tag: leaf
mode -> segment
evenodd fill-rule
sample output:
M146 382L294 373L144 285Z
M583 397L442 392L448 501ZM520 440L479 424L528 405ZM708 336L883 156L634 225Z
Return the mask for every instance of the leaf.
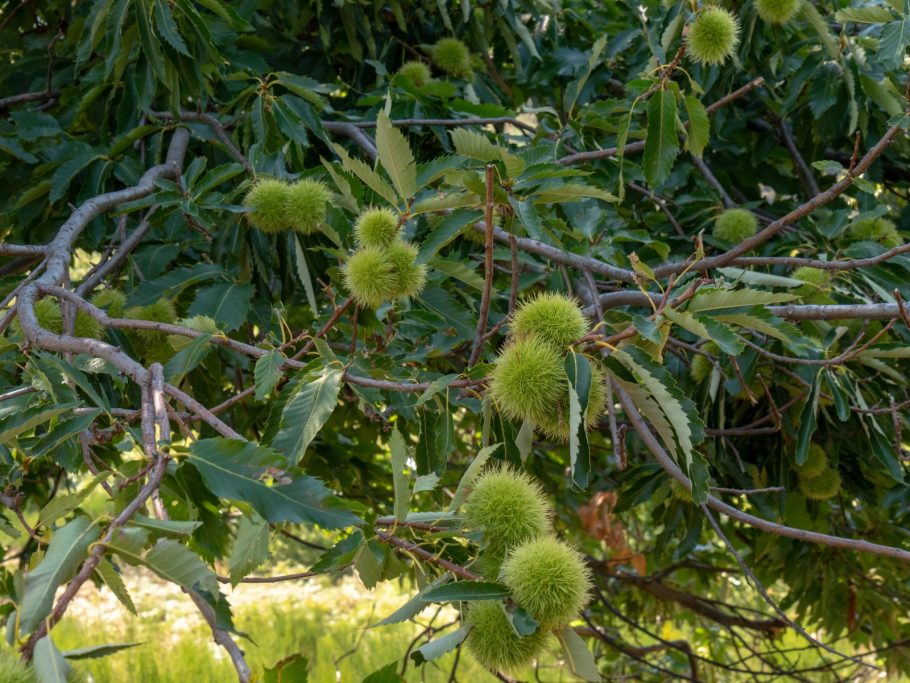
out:
M706 316L695 316L687 311L678 311L668 306L664 310L663 314L667 319L693 334L703 339L715 342L722 351L731 355L738 355L743 351L744 343L728 326Z
M182 381L183 377L198 366L212 350L214 345L210 343L214 335L210 334L202 334L194 339L167 361L164 367L164 375L169 383L178 384Z
M82 648L73 649L62 652L63 657L70 660L96 659L144 644L140 642L125 642L123 643L112 643L82 647Z
M468 634L470 629L463 627L454 632L425 644L411 653L411 657L417 665L437 659L457 647L464 641Z
M362 161L353 158L348 155L344 148L337 144L331 145L341 159L343 167L356 176L376 193L387 201L393 206L397 204L397 197L394 189L374 171Z
M501 160L501 151L499 147L491 142L485 135L463 128L458 128L448 132L457 153L463 156L489 163Z
M467 497L470 491L470 487L474 480L488 460L502 444L497 443L482 449L472 461L465 471L459 483L448 507L448 511L456 511L461 505Z
M185 43L180 34L177 24L166 0L154 0L155 21L157 32L175 51L187 57L191 56ZM142 11L138 7L136 11Z
M397 673L398 661L393 661L387 665L371 673L363 679L362 683L406 683L404 678Z
M660 185L669 175L679 150L679 144L676 126L676 97L668 90L658 90L649 100L647 110L647 133L643 161L644 176L652 187Z
M733 281L753 285L773 287L783 287L792 288L801 286L805 284L803 281L792 278L731 267L718 268L718 270L721 274Z
M270 394L282 376L282 367L286 359L282 353L276 350L271 350L256 361L254 372L254 380L256 389L254 398L258 401L263 399Z
M242 579L258 568L269 556L269 524L257 515L252 517L244 515L240 520L236 537L229 560L229 574L232 586L238 585Z
M380 111L377 118L376 139L376 144L379 160L383 167L390 177L401 198L406 200L416 195L416 164L407 140L401 132L393 126L388 116L384 111Z
M573 673L586 681L598 682L602 680L596 662L584 642L570 626L566 625L556 634L562 646L568 663Z
M572 202L587 198L594 198L609 202L617 202L618 198L614 195L601 189L581 183L567 183L560 186L541 188L532 197L535 203L555 203Z
M423 596L434 589L447 583L452 580L451 574L445 573L435 579L393 613L373 626L391 625L404 622L411 619L419 614L426 608L427 604L423 599Z
M890 22L894 17L892 13L888 8L880 6L865 6L867 7L846 8L839 10L835 13L835 21L842 23L850 22L863 23L881 23Z
M96 567L95 572L121 603L135 617L138 613L125 584L120 574L111 562L105 557Z
M0 425L0 443L12 444L16 437L32 429L49 421L59 415L70 411L79 406L77 403L68 403L58 405L52 408L45 408L15 413Z
M71 667L54 643L50 635L46 635L36 642L33 654L33 667L38 683L67 683L71 672Z
M899 20L890 22L883 27L879 44L879 56L887 67L897 69L903 61L906 47L910 42L910 17L905 17Z
M273 447L285 453L291 464L297 464L304 456L308 446L335 409L344 369L336 365L326 366L309 382L309 376L299 383L283 408L278 433L272 443Z
M772 292L747 288L733 289L711 288L705 288L700 290L690 301L686 309L692 313L745 306L764 305L787 302L799 298L794 294Z
M239 284L231 282L216 284L200 289L188 311L188 316L204 315L215 320L225 331L232 331L238 329L246 320L253 294L253 288L251 284Z
M129 561L143 565L165 580L197 593L203 592L213 595L218 595L217 579L211 570L196 553L176 540L166 538L162 538L143 556L132 547L123 545L115 541L109 544L109 548Z
M218 437L194 442L186 459L199 471L207 487L217 496L247 502L263 517L270 522L310 522L328 529L347 527L361 523L357 517L344 508L329 506L331 494L320 480L296 472L291 483L271 486L266 479L267 471L285 465L287 461L279 452L252 443Z
M281 660L271 667L265 669L262 683L308 683L308 659L300 654L293 654Z
M607 35L602 35L593 45L585 67L578 79L566 85L563 107L566 113L571 116L578 98L598 63L607 43Z
M811 438L817 427L817 415L819 402L821 373L816 370L807 400L800 414L800 419L795 460L797 466L802 466L807 460L809 448L811 444Z
M466 226L470 226L482 219L482 213L474 210L460 209L443 218L426 238L421 246L417 259L417 263L426 263L433 258L440 249L445 246L461 233Z
M456 279L481 292L484 286L484 278L473 268L469 267L464 263L460 261L448 260L438 257L434 257L428 264L432 268Z
M44 557L34 570L29 572L25 580L25 589L20 608L20 628L23 633L32 633L50 613L57 588L68 581L74 576L85 557L89 547L100 535L100 527L88 517L80 515L55 532L51 539Z
M76 493L60 495L54 498L39 511L36 526L47 526L79 507L91 494L99 484L109 478L113 473L109 470L105 470L89 479L81 489Z
M427 409L419 410L417 415L421 430L415 455L415 461L418 475L424 475L434 473L441 475L444 471L448 457L455 447L454 422L448 408L438 412Z
M692 95L685 97L685 104L687 111L689 122L686 144L688 149L694 156L701 158L704 150L710 138L710 121L708 117L707 111L701 101Z
M396 426L392 433L390 441L394 495L394 516L397 521L404 521L408 513L410 497L408 478L405 468L408 457L408 452L401 434Z
M450 583L434 588L421 595L421 600L426 603L439 603L484 600L497 600L509 597L509 588L499 583L484 581L475 581L465 580Z
M189 536L198 528L204 524L200 521L163 519L151 518L141 514L136 514L130 519L130 524L154 532L161 534L173 536Z
M571 475L573 484L583 490L588 486L591 466L587 430L587 411L593 376L590 363L586 357L571 350L566 357L564 365L569 388L569 438Z
M293 239L298 277L304 287L305 292L309 306L314 315L318 315L318 307L316 302L315 293L305 255L300 241L300 237L295 235Z

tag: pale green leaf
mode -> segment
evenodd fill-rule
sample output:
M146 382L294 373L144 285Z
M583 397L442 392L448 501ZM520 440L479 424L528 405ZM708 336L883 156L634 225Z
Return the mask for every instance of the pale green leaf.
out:
M406 200L414 196L416 192L416 165L407 140L401 132L393 126L388 116L384 111L380 111L377 119L376 144L379 160L388 175L391 179L401 198Z

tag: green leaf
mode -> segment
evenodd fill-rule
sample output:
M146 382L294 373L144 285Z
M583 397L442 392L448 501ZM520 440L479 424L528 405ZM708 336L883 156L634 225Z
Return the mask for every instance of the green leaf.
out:
M585 67L578 79L570 83L566 86L563 107L565 112L571 117L573 111L578 98L598 63L607 43L607 35L602 35L593 45Z
M583 641L570 626L566 625L556 634L566 656L566 660L574 674L586 681L595 682L600 682L602 679L593 656Z
M388 116L384 111L380 111L377 118L376 139L376 146L380 162L391 179L401 198L406 200L414 196L417 188L416 179L416 165L407 140L401 132L392 125Z
M415 455L415 461L418 475L424 475L434 473L441 475L444 471L449 454L455 449L456 443L454 431L454 422L450 411L447 407L438 412L427 409L419 410L417 416L420 426L420 434Z
M130 596L127 588L119 572L109 560L105 557L96 567L95 572L125 608L134 616L138 615L136 608Z
M394 515L397 521L404 521L408 513L410 497L408 475L406 471L406 462L408 458L408 451L400 432L396 426L391 435L390 443L394 496Z
M447 260L440 257L435 257L427 263L432 268L458 280L478 291L482 291L484 286L484 279L475 269L470 267L461 261Z
M100 483L112 475L111 470L105 470L89 479L81 489L76 493L60 495L50 500L39 512L36 526L47 526L79 507L91 494Z
M690 94L685 99L685 104L687 111L689 122L686 144L688 149L694 156L701 158L704 150L710 138L710 122L706 109L700 100Z
M910 17L905 17L899 20L890 22L883 27L879 44L879 56L887 67L897 69L903 61L906 47L910 42Z
M141 514L135 514L130 521L130 525L136 526L154 532L161 534L173 536L188 536L195 532L199 527L203 525L202 521L184 520L176 520L151 518Z
M427 603L423 600L423 596L434 589L447 583L452 580L451 574L445 573L435 579L393 613L373 626L391 625L404 622L415 617L427 607Z
M239 284L230 282L216 284L200 289L188 311L188 317L202 315L213 319L226 331L236 330L245 322L253 292L252 284Z
M12 444L18 436L48 422L57 416L67 412L78 406L78 403L66 403L50 408L42 408L24 411L15 413L0 424L0 443Z
M800 421L795 459L797 466L802 466L806 462L812 437L816 429L820 390L821 373L817 371L812 382L807 400L800 414Z
M658 90L649 100L647 110L647 133L643 161L644 176L652 187L660 185L669 175L679 151L679 144L676 125L676 99L673 93L668 90Z
M214 335L210 334L202 334L194 339L171 358L164 366L164 372L166 380L173 384L179 384L185 375L197 367L213 349L214 345L210 343Z
M567 183L560 186L542 188L531 196L535 203L544 203L548 204L557 203L572 202L587 198L596 198L608 202L617 202L618 198L614 195L599 188L581 183Z
M194 442L186 459L201 473L207 487L217 496L247 502L263 517L270 522L310 522L329 529L346 527L359 524L360 520L347 509L330 506L331 494L320 480L298 473L288 484L276 485L269 482L268 473L286 464L286 459L278 452L253 443L223 438L212 438Z
M308 659L300 654L293 654L281 660L271 667L265 669L262 683L308 683Z
M362 683L406 683L405 679L400 676L397 671L398 663L396 660L387 665L371 673L363 679Z
M181 36L179 30L177 23L166 0L154 0L155 23L158 34L177 52L187 57L191 56L185 42ZM136 11L141 11L138 7Z
M439 603L484 600L497 600L509 597L509 589L505 586L496 582L463 580L443 585L432 589L421 595L421 600L426 603Z
M297 464L304 456L308 446L335 409L344 371L341 366L325 366L319 374L307 376L295 388L293 393L283 408L278 432L271 446L287 454L290 464Z
M244 515L240 520L236 537L229 560L229 574L232 586L238 585L242 579L258 568L269 556L269 524L257 515L251 517Z
M691 313L747 306L766 305L787 302L799 298L795 295L786 293L772 292L747 288L734 289L712 288L701 289L690 301L686 309Z
M703 339L715 342L722 351L731 355L738 355L743 351L744 343L728 326L706 316L696 316L687 311L679 311L667 306L662 313L667 319L693 334Z
M142 564L166 581L170 582L197 593L204 592L210 595L219 595L216 576L197 554L176 540L166 538L162 538L144 555L138 553L134 547L126 546L115 541L109 544L109 549L133 563Z
M585 356L570 350L566 357L564 365L569 387L569 432L570 466L573 485L585 490L589 482L591 465L587 431L587 420L588 404L593 378L591 365Z
M140 642L126 642L122 643L112 643L82 647L82 648L73 649L62 652L63 657L69 660L74 660L97 659L144 644Z
M454 632L425 644L411 653L411 658L419 665L437 659L460 645L465 639L469 632L469 628L463 627Z
M888 8L880 6L868 6L864 7L846 8L837 11L835 14L835 20L840 23L852 22L861 23L882 23L889 22L894 19L894 15Z
M282 366L286 359L282 353L276 350L271 350L256 361L254 372L254 380L256 389L255 394L255 400L262 400L270 394L282 376Z
M20 609L20 628L23 633L32 633L50 613L56 589L74 576L85 557L89 547L100 535L100 529L97 523L85 516L80 515L55 532L51 539L44 557L34 570L29 572L25 581L25 589Z
M501 148L489 141L485 135L463 128L458 128L448 132L457 153L463 156L489 163L501 160Z
M314 316L318 315L318 308L314 290L305 255L300 241L300 237L295 235L293 238L295 259L298 277L304 287L308 303Z
M33 654L33 667L38 683L67 683L71 672L71 667L54 643L50 635L46 635L36 642Z
M481 450L467 468L461 478L449 505L448 511L457 511L469 494L471 484L488 460L502 444L496 443Z
M381 197L394 206L398 201L397 196L393 188L374 171L362 161L353 158L348 155L344 148L337 144L331 145L341 159L343 167L357 177Z

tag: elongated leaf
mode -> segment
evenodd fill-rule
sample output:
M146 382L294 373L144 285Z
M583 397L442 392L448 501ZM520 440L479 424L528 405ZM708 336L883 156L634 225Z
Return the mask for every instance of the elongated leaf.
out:
M257 569L269 556L269 524L257 515L253 517L243 516L240 520L236 537L229 560L229 574L231 583L234 587L246 576Z
M281 377L282 373L281 367L286 359L278 350L273 350L258 359L255 365L254 378L256 390L255 395L256 400L261 400L270 394Z
M396 427L392 432L390 442L394 495L394 515L397 521L404 521L407 515L409 507L410 495L408 476L405 470L408 457L408 451L401 434Z
M835 20L840 23L852 22L861 23L882 23L889 22L894 19L894 15L887 7L877 6L866 6L868 7L846 8L839 10L835 13Z
M112 472L106 470L94 476L85 483L79 491L71 494L60 495L53 499L39 511L36 526L47 526L74 510L86 500L100 483L111 476Z
M468 496L470 489L472 483L488 460L502 444L497 443L484 448L480 451L465 471L451 500L448 510L452 512L456 511Z
M673 93L668 90L662 89L652 95L647 108L647 133L643 161L643 170L648 183L653 187L660 185L669 175L679 150L679 144L676 126L676 99Z
M63 657L69 660L74 660L97 659L128 649L144 644L140 642L125 642L123 643L112 643L82 647L82 648L73 649L62 652Z
M343 167L356 176L377 194L393 205L397 204L397 197L393 188L365 163L348 155L344 148L336 144L331 145L341 159Z
M434 602L438 603L483 600L497 600L509 597L509 588L499 583L484 581L469 581L465 580L446 584L432 589L421 595L421 601L426 602Z
M797 465L802 466L807 460L809 448L811 444L811 438L815 431L817 424L817 417L819 400L821 373L817 372L813 380L807 400L800 415L800 422L795 459Z
M688 150L695 156L701 158L704 149L709 141L710 135L710 123L707 112L702 102L692 95L685 97L685 104L689 119L689 125L687 131L687 138L686 142Z
M669 320L702 339L714 341L723 352L733 355L739 355L744 347L742 340L727 326L706 316L696 316L686 311L680 311L667 307L664 311L664 316Z
M253 285L231 282L216 284L200 289L189 309L188 316L204 315L215 320L222 329L229 331L237 329L245 322L253 292Z
M307 263L305 254L302 247L299 236L295 236L293 240L295 259L298 277L304 288L310 308L314 315L318 315L318 309L311 277Z
M413 618L422 612L427 607L427 603L423 600L423 596L434 589L447 583L452 580L451 574L447 573L437 578L419 592L393 613L373 626L378 626L395 624L403 622Z
M125 608L135 617L138 613L125 584L120 574L111 562L106 557L96 567L95 572Z
M469 632L469 628L463 627L454 632L425 644L411 653L411 658L419 665L437 659L460 645L465 639Z
M10 443L21 434L47 422L59 415L70 411L79 405L75 403L67 403L56 406L18 412L0 423L0 443Z
M88 547L100 536L100 527L86 516L78 516L53 534L43 560L26 577L25 590L20 609L20 628L23 633L31 633L51 611L54 595L58 587L72 578L85 558Z
M402 133L391 124L388 115L381 110L377 118L376 143L379 160L402 199L410 199L416 192L416 166L414 158L407 140Z
M588 485L591 466L587 430L588 403L592 385L593 375L590 363L584 355L570 351L566 357L564 366L569 386L569 440L572 481L577 487L584 489Z
M450 137L457 153L463 156L486 162L493 162L501 159L501 151L499 147L491 142L482 134L467 129L460 128L450 131Z
M591 53L588 58L586 67L577 80L570 83L566 88L563 105L565 111L571 115L574 109L578 98L585 86L590 76L593 72L600 60L601 55L607 44L607 35L602 35L594 44L591 49Z
M248 502L263 518L271 522L310 522L330 529L357 525L361 521L347 509L329 506L331 494L320 480L295 472L291 483L271 486L267 480L267 471L286 465L287 461L279 452L252 443L223 438L198 440L192 445L187 460L200 472L206 485L216 496Z
M602 681L601 676L594 659L584 642L570 626L566 625L561 629L557 635L562 646L568 663L573 673L586 681L595 682Z
M555 203L572 202L587 198L595 198L610 202L617 202L618 198L612 194L601 189L581 183L566 183L566 184L550 188L543 188L533 195L534 202L551 204Z
M36 642L33 657L34 671L39 683L67 683L71 672L71 667L53 641L49 634Z
M328 419L335 408L344 370L336 365L327 366L309 382L305 380L300 383L284 407L282 414L278 433L272 443L273 447L285 453L291 464L297 464L303 457L310 443Z
M736 289L706 288L700 291L692 298L687 307L688 311L694 313L704 311L749 306L775 304L794 300L799 297L792 294L745 288Z
M178 385L185 375L197 367L208 355L212 350L214 345L210 343L213 335L209 334L202 334L194 339L171 358L164 366L164 374L168 382Z

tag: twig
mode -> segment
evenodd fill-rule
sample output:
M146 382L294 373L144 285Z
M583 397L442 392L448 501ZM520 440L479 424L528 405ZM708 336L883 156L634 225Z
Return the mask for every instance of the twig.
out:
M479 575L463 567L427 551L416 544L405 540L384 531L378 530L375 532L378 539L417 556L426 561L437 564L453 574L468 580L478 580L482 578Z
M477 363L482 349L491 300L493 273L493 239L494 225L493 220L494 198L494 176L495 166L489 163L486 168L486 188L484 222L485 226L485 243L484 282L475 339L468 365L468 367L472 367ZM514 243L514 236L510 242Z

